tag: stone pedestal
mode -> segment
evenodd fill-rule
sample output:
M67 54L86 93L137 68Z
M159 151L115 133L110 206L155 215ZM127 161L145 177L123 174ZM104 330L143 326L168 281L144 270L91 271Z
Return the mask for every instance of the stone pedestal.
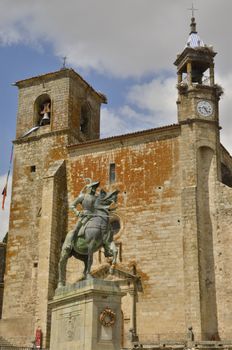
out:
M117 282L105 281L103 280L94 279L79 282L75 284L58 289L50 305L52 309L51 336L50 350L120 350L121 346L121 301L122 293Z

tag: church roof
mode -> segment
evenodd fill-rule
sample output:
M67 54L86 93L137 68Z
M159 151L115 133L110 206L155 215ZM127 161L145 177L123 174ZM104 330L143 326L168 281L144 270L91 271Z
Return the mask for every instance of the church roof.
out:
M150 129L142 130L120 135L110 136L110 137L91 140L85 141L85 142L68 145L67 148L71 150L73 149L80 148L91 147L94 145L100 145L100 144L113 142L115 144L116 141L122 142L131 139L138 137L144 138L146 134L147 135L153 135L162 133L167 137L173 137L177 135L174 131L180 132L180 124L171 124L169 125L163 126Z
M196 24L195 19L196 18L192 17L190 26L191 30L187 41L186 47L196 48L199 47L203 47L205 46L204 43L198 34L196 30Z
M57 79L64 77L73 77L74 79L78 79L84 83L89 89L101 99L102 103L107 103L107 97L103 94L101 92L97 91L80 75L74 70L71 68L63 68L59 70L54 72L51 72L44 74L28 78L18 81L17 81L11 85L13 85L19 87L19 88L29 86L36 83L40 83L45 81Z

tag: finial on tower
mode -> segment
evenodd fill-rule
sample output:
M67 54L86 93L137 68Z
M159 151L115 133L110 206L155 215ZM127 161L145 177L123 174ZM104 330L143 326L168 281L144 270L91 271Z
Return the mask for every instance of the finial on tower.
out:
M196 26L195 17L192 17L191 20L190 28L191 28L190 34L193 33L197 33Z
M63 64L63 66L62 64L61 70L65 70L67 68L66 65L67 57L65 56L61 58L63 59Z
M191 29L188 40L187 41L187 47L195 48L200 47L204 47L204 43L203 42L197 33L196 27L195 16L194 18L195 12L199 9L194 8L193 3L192 6L189 10L192 12L192 16L191 20L190 29Z
M195 6L192 4L192 7L187 10L190 10L192 13L192 15L190 27L191 29L190 34L193 33L197 33L196 28L195 15L195 11L199 10L193 7Z

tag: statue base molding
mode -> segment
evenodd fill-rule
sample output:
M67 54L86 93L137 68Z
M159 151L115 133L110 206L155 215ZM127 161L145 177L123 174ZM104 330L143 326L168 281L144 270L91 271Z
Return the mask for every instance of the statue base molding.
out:
M121 347L121 326L122 322L121 317L121 299L124 294L120 289L119 284L115 282L96 279L90 279L57 289L54 297L50 304L52 311L50 350L119 350Z

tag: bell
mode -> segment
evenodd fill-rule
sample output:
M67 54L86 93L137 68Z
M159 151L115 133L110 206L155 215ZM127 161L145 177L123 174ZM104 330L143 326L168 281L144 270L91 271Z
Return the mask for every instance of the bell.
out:
M50 118L48 113L46 113L48 112L44 113L43 118L41 120L40 124L41 126L50 124Z
M202 84L202 72L197 70L192 70L192 82L195 83Z

